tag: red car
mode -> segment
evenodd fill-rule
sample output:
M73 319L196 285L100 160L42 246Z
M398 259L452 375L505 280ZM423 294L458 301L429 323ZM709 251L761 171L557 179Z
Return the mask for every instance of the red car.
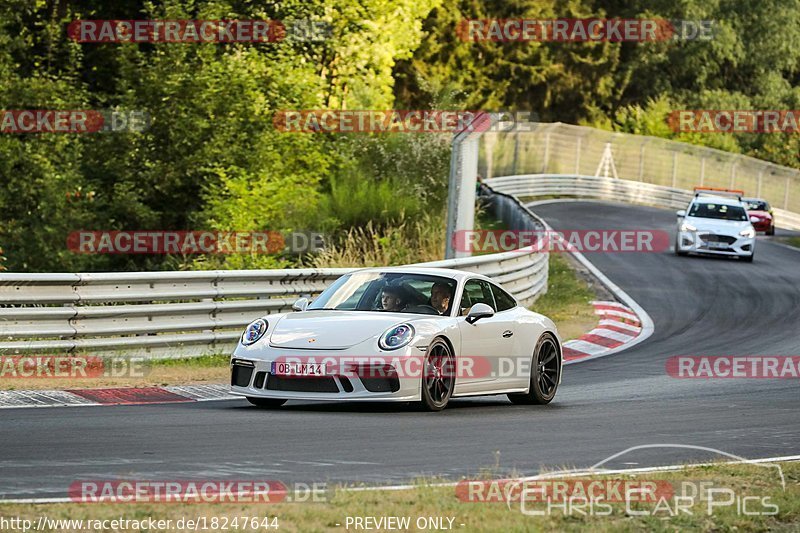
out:
M765 200L753 198L743 198L742 200L748 213L750 220L757 232L764 232L768 235L774 235L775 229L774 215L770 206Z

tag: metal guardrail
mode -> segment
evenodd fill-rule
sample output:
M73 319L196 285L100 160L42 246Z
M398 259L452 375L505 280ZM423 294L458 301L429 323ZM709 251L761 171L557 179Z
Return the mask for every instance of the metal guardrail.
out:
M522 198L548 196L586 198L599 199L680 209L686 208L693 195L692 191L641 182L621 179L578 175L544 174L526 174L492 178L484 181L496 191ZM775 208L776 226L786 229L800 230L800 214Z
M24 353L81 353L93 351L129 356L136 355L156 358L192 356L231 351L245 326L254 319L267 314L289 311L293 302L300 297L317 295L338 277L355 269L293 269L284 270L57 274L0 274L0 356ZM505 253L432 262L423 265L467 270L487 275L503 285L525 306L547 291L548 254L508 252ZM517 202L514 217L528 217L528 224L541 224L539 220ZM506 215L515 209L506 208Z
M744 190L746 195L764 198L775 208L800 214L800 170L779 165L743 155L661 138L615 132L559 123L524 123L514 130L485 132L479 139L478 174L486 179L503 176L537 174L598 175L599 165L609 149L619 178L677 189L690 190L697 185Z

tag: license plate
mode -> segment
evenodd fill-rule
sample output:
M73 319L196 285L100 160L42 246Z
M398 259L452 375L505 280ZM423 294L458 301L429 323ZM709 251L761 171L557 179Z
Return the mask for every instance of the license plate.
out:
M719 242L708 242L707 245L710 249L723 249L728 248L728 247L727 243Z
M271 372L273 375L284 376L326 376L326 368L324 363L299 363L273 362L271 368Z

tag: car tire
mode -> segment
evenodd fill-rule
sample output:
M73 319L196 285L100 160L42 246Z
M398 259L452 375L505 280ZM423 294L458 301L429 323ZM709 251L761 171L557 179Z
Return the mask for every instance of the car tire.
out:
M748 256L743 256L742 259L745 262L752 263L754 260L754 253Z
M537 343L532 360L531 373L528 393L516 393L507 395L511 403L522 405L542 405L550 403L555 396L557 391L562 369L559 345L552 334L546 333L541 337Z
M419 407L426 411L442 411L447 405L452 395L455 383L455 358L449 344L442 338L436 338L429 346L422 366L421 387L421 400Z
M772 226L766 231L766 235L770 236L774 236L775 234L775 228L776 227Z
M260 408L271 409L277 408L285 404L287 400L283 399L262 398L258 397L246 397L247 400L253 405Z

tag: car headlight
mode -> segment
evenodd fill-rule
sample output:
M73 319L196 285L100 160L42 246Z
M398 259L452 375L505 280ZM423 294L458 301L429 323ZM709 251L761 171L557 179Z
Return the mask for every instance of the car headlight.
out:
M686 222L683 222L680 228L681 233L682 232L693 232L698 231L696 227Z
M747 227L738 234L742 237L749 238L754 238L756 233L754 228L752 227Z
M760 221L760 219L758 217L754 216L750 216L749 219L751 222L756 223Z
M391 328L382 335L379 340L379 347L384 350L394 350L402 347L408 344L413 339L415 332L413 327L409 324L401 324Z
M252 345L263 337L267 330L268 326L267 322L263 319L257 319L247 326L242 336L241 341L242 345L247 346Z

